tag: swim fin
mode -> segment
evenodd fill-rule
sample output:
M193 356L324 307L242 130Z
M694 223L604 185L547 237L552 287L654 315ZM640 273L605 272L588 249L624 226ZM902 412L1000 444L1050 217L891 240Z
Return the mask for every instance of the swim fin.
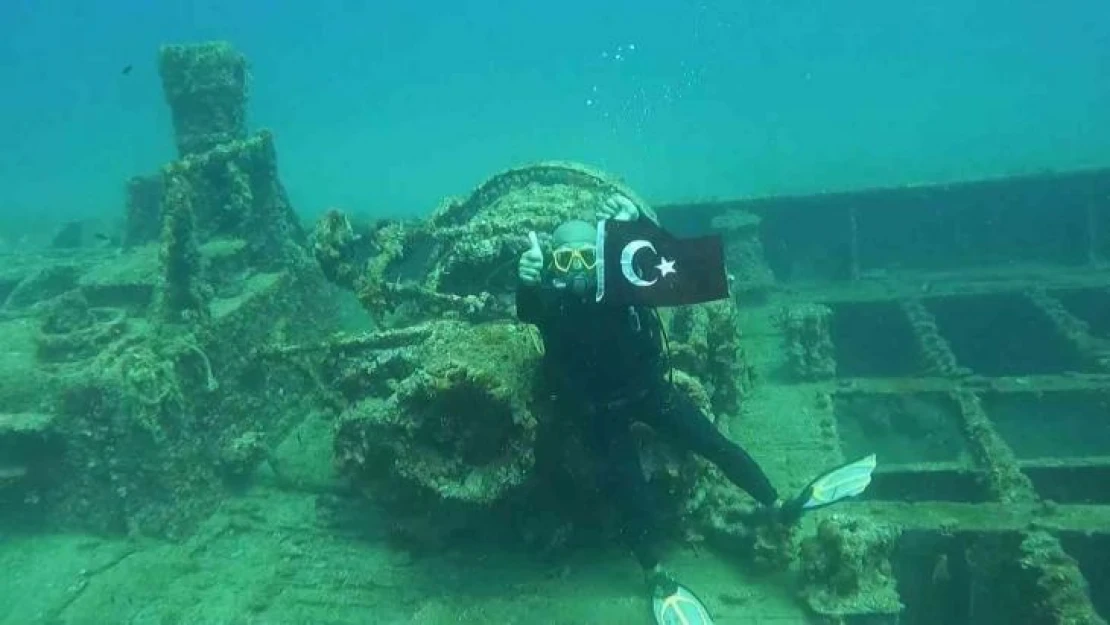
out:
M653 614L657 625L713 625L714 621L705 607L693 592L679 584L674 592L666 596L654 595L652 602Z
M875 454L871 454L833 469L819 476L803 489L790 505L799 513L827 506L862 493L871 482L872 475L877 463Z

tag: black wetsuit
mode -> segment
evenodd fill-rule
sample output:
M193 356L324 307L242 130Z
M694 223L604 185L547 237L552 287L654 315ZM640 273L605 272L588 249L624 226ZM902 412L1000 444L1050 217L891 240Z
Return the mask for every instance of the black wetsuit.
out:
M623 523L622 533L642 566L648 569L658 563L657 508L641 468L638 448L630 427L634 420L646 423L678 447L694 452L712 462L733 482L763 504L772 505L778 494L764 473L746 451L720 433L688 397L674 389L667 376L668 367L659 319L650 308L614 307L575 300L539 287L519 286L516 297L518 319L539 327L545 347L544 366L546 380L562 407L572 410L582 418L584 437L600 463L599 480L604 493L618 505Z

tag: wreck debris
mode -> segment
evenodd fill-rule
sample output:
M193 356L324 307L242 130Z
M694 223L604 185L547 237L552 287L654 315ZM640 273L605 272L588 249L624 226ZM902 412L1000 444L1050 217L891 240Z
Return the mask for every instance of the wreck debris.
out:
M959 366L949 344L940 333L933 315L918 298L901 300L900 306L910 324L919 353L919 360L927 374L948 377L959 377L968 375L970 371L966 368Z
M791 375L800 380L824 380L834 377L836 373L835 350L832 342L830 323L833 310L829 307L821 304L802 304L782 308L775 321L783 334L788 365Z
M74 264L64 263L38 268L19 278L8 291L0 309L7 310L23 309L66 293L74 288L80 275L80 268Z
M722 232L725 246L725 254L730 273L733 279L730 289L735 296L744 297L763 297L767 291L775 286L775 277L766 260L760 228L762 219L758 215L739 209L732 209L712 219L711 224L712 228Z
M387 331L362 337L358 343L348 342L327 347L329 373L351 404L340 417L335 436L335 454L340 472L379 503L388 504L399 519L417 517L453 518L451 523L424 531L439 535L475 515L483 515L533 487L539 420L531 391L538 358L525 329L512 323L471 324L458 321L439 321L400 331ZM404 531L410 534L419 532L415 524ZM434 536L418 536L421 541L434 540Z
M1043 287L1026 291L1025 296L1049 321L1053 328L1063 341L1073 349L1089 364L1096 369L1110 372L1110 338L1100 338L1092 335L1089 324L1068 311L1060 300L1052 296Z
M993 426L983 410L979 396L973 392L965 389L959 389L948 393L958 406L962 420L964 435L976 463L982 470L980 477L993 498L1005 502L1026 502L1035 500L1036 496L1031 481L1022 471L1013 452Z
M898 593L891 560L900 532L894 527L879 524L862 517L850 517L833 514L821 520L815 535L803 540L800 549L800 561L803 583L802 596L812 610L821 616L845 618L854 615L898 615L903 609Z
M269 455L269 449L262 434L256 431L247 431L232 439L221 449L219 463L224 474L233 481L242 481L252 472L259 463Z
M741 342L741 330L735 306L730 300L677 308L664 320L669 322L668 342L673 366L693 375L703 384L711 400L711 411L720 414L735 414L739 411L742 398L754 385L754 370L747 361Z
M263 131L242 140L219 146L207 152L192 155L170 164L163 170L162 179L163 195L159 211L169 214L173 210L186 209L192 212L194 235L201 243L224 239L245 241L247 261L262 270L269 271L300 265L307 259L304 247L308 240L277 175L276 154L272 133Z
M92 308L81 291L73 290L49 301L40 323L39 331L35 338L38 358L47 362L86 359L92 357L127 331L127 314L123 309Z
M124 249L131 249L137 246L154 241L159 238L162 226L161 208L162 198L165 192L162 175L133 176L127 183L124 228L121 244Z
M515 263L528 244L527 232L548 233L567 218L593 219L597 206L608 196L619 192L634 199L649 218L656 218L653 210L630 189L609 176L577 164L552 162L508 170L491 177L465 199L450 199L441 204L425 222L385 221L363 229L337 211L329 212L318 222L314 239L315 256L325 272L337 285L355 291L364 307L380 323L417 323L449 312L477 321L511 315L510 296L515 287ZM428 311L408 303L420 300L432 307ZM401 316L388 316L401 307L405 307Z
M317 262L325 276L336 285L351 291L356 291L370 256L375 251L368 248L362 243L366 237L356 233L348 216L336 209L330 209L318 220L312 238L313 251Z
M205 320L208 316L208 292L203 281L201 259L198 249L195 215L192 202L192 192L188 182L174 166L169 166L165 175L168 180L163 206L163 226L160 258L163 269L163 275L159 287L157 304L160 316L165 322L174 323Z
M326 285L311 261L304 232L278 178L273 138L268 132L247 136L245 124L245 66L240 55L224 43L163 48L163 71L182 156L152 175L133 178L129 183L122 250L109 252L75 249L4 277L1 290L10 316L3 319L4 365L21 379L0 387L8 411L48 416L58 452L24 467L26 495L19 505L33 506L46 526L171 537L185 535L226 496L225 480L249 475L271 446L303 417L294 405L315 397L316 382L299 376L294 362L261 364L250 357L252 348L269 343L318 339L333 326Z
M57 448L60 443L53 414L38 412L0 412L0 492L15 486L23 485L28 476L39 473L48 468L49 459L57 453Z
M331 380L355 406L345 412L337 433L336 452L345 475L374 496L405 503L394 507L440 518L462 505L472 513L490 514L506 505L536 505L552 492L551 474L567 473L591 492L593 479L584 454L575 455L575 433L544 418L546 403L536 394L532 377L542 351L531 328L514 322L515 265L531 231L542 235L570 217L593 219L596 207L612 193L635 194L609 177L582 166L568 163L545 163L496 174L464 200L448 200L425 221L362 223L335 209L318 220L312 241L315 256L324 274L336 285L354 292L381 329L373 335L325 348L340 355L320 377ZM735 411L753 379L740 347L736 312L732 302L719 302L665 313L676 386L695 400L709 419ZM670 507L679 509L699 479L721 479L684 460L676 462L660 441L648 436L640 440L649 461L644 470L656 477ZM500 441L502 452L494 463L474 446L476 440ZM400 333L412 341L405 346L373 347ZM572 513L574 506L554 504L557 514ZM522 531L540 540L543 533L531 528ZM433 342L446 346L440 352L423 346ZM658 219L646 204L642 204L649 219ZM351 356L361 348L370 349L364 357ZM472 360L469 354L487 354L484 359ZM457 511L451 517L458 521L465 515ZM489 357L494 348L508 351Z
M384 480L398 482L376 493L416 493L427 490L448 501L488 504L500 500L528 481L533 466L537 424L529 391L537 357L522 327L505 324L472 325L460 322L432 322L418 342L399 348L376 350L361 358L357 375L364 378L368 393L343 414L337 433L336 452L341 470L373 482Z
M306 234L291 206L277 174L276 152L272 134L265 130L248 135L245 116L247 72L245 58L226 43L203 44L163 46L160 59L164 88L173 112L180 158L164 168L160 175L135 177L128 182L123 245L128 248L147 243L160 236L167 222L176 220L179 228L187 228L191 211L193 235L201 244L220 237L245 240L251 264L269 270L303 262Z
M191 45L168 45L161 48L159 59L159 70L166 99L172 114L179 157L206 152L225 144L244 139L247 133L246 116L249 76L246 58L229 44L221 42Z
M1021 573L1019 585L1028 593L1024 597L1033 597L1030 622L1065 625L1075 624L1090 625L1105 625L1106 621L1098 615L1092 603L1088 585L1075 559L1063 551L1058 538L1047 532L1036 530L1025 534L1022 539L1020 549L1019 569Z
M859 208L854 204L848 207L849 235L849 279L853 281L858 281L861 276L859 222Z

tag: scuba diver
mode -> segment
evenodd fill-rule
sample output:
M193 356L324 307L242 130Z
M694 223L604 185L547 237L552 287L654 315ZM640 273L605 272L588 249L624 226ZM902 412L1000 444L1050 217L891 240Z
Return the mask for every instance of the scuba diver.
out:
M819 507L862 491L869 479L875 456L846 465L815 480L795 498L784 501L757 462L742 447L724 436L690 399L673 385L662 323L654 309L644 306L617 306L597 302L598 229L596 224L574 219L559 225L551 235L551 253L545 256L535 232L529 232L530 246L519 258L516 311L519 321L537 326L543 341L542 374L560 412L576 415L585 444L597 461L599 488L617 507L623 539L643 569L658 623L712 623L710 617L696 597L663 568L657 529L657 510L647 478L642 471L633 423L645 424L679 448L698 454L715 465L729 480L752 496L778 523L794 523L806 509ZM648 219L658 226L657 218L621 194L608 198L596 212L596 219L622 221Z

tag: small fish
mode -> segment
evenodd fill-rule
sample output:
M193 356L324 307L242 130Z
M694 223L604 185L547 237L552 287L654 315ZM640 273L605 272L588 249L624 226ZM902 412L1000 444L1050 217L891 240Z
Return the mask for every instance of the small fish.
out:
M128 64L122 69L121 73L124 75L129 75L134 67L130 64Z
M102 232L96 232L91 235L95 245L102 247L118 247L121 243L121 236L117 234L109 234Z

